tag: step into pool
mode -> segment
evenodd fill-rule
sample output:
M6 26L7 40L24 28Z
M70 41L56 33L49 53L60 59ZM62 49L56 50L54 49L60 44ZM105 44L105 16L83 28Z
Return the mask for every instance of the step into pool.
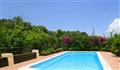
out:
M28 69L26 70L105 70L101 62L100 61L99 57L98 56L97 52L66 52L62 54L52 58L42 61L32 64L27 66ZM110 70L110 68L106 69L109 70Z

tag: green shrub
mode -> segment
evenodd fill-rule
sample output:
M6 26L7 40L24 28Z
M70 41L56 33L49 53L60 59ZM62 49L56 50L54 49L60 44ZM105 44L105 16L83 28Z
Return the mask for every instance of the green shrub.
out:
M120 50L120 34L116 34L110 38L109 37L106 41L106 38L98 36L90 36L86 33L85 32L73 31L64 31L60 30L54 31L49 31L43 26L35 26L30 24L32 23L24 21L21 17L17 16L12 19L0 19L0 53L9 52L11 52L15 54L20 53L24 53L29 52L33 49L39 49L41 55L46 55L57 52L64 51L98 51L109 51L119 56ZM11 49L13 48L23 48L21 49Z
M113 53L120 57L120 50L114 50Z

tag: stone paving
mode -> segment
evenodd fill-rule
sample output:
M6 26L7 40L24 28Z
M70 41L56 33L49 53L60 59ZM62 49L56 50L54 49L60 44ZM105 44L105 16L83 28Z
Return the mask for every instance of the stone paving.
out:
M110 65L113 70L120 70L120 57L116 57L116 56L109 52L100 52L108 63ZM34 59L27 61L16 64L11 66L7 66L2 68L0 68L0 70L18 70L18 68L32 63L42 60L46 58L51 57L60 53L62 52L60 52L58 53L53 54L46 56L41 56L35 59Z

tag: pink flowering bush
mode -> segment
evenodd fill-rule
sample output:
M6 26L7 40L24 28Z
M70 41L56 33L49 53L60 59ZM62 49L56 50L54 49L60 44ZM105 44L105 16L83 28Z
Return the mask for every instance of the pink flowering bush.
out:
M72 41L72 39L68 36L63 36L62 39L62 43L65 45L67 45L71 43Z
M98 37L99 41L99 44L103 44L106 40L106 38L104 37Z
M104 49L101 47L104 46L106 40L106 38L100 36L99 37L94 37L90 40L90 45L91 45L92 49L93 50L96 49L96 50L101 50ZM93 48L95 48L93 49Z

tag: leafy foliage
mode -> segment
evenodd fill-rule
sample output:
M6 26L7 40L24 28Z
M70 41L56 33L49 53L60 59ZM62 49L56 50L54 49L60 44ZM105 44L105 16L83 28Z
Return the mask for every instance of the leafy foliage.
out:
M61 51L65 50L80 51L89 51L93 50L100 51L98 50L106 51L110 51L116 54L117 55L119 55L120 51L120 34L115 35L111 38L106 39L106 38L98 36L92 36L92 37L87 34L88 33L76 31L63 31L59 29L60 30L54 31L48 31L46 27L42 26L35 26L30 24L32 23L24 21L20 16L18 16L11 19L1 19L0 22L0 53L7 52L11 52L15 54L23 53L28 52L29 52L33 49L38 49L40 50L40 54L45 55Z
M108 52L109 51L112 52L117 55L120 56L120 34L115 34L111 39L110 37L106 43L106 47Z

